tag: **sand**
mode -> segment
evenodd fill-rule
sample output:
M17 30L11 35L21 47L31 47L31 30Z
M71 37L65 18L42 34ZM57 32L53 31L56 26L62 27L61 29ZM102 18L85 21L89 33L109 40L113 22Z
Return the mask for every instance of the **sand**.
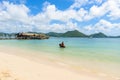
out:
M25 58L14 55L4 53L0 52L0 80L104 80L97 77L86 74L78 73L62 67L58 67L54 65L52 66L48 64L38 63Z

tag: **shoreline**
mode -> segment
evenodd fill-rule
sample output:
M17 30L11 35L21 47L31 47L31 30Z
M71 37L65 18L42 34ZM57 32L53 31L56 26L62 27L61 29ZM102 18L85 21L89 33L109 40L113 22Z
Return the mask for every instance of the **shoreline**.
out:
M1 57L3 58L0 58L0 61L4 61L2 59L6 60L10 63L8 64L13 64L15 65L13 66L18 68L15 70L11 70L11 71L16 73L17 71L18 75L22 75L21 76L20 78L26 75L23 74L28 74L29 78L30 77L33 75L37 77L39 77L39 79L28 79L26 80L40 80L40 79L45 80L59 80L60 77L60 80L82 80L80 79L85 80L119 80L119 78L114 76L109 75L109 76L104 73L99 73L95 71L91 72L90 70L89 72L89 69L82 67L80 67L72 65L71 66L63 62L59 61L59 59L53 59L49 57L44 55L36 56L35 55L35 54L30 55L32 56L28 56L28 54L26 54L26 52L22 51L16 48L16 50L14 47L12 51L12 48L5 47L7 48L7 51L3 51L6 50L2 47L3 49L1 50L0 48L0 55L4 55L2 56L0 56ZM54 79L54 77L52 78L44 79L44 77L38 76L37 75L36 71L40 71L37 73L43 74L47 67L48 71L48 72L44 73L48 75L52 73L52 74L57 75L57 78L59 79ZM6 64L6 63L4 64L0 62L1 65L5 65L9 66L5 69L10 68L10 65ZM24 69L21 69L21 65L23 67L28 67L29 69L29 70L22 68ZM24 73L25 70L29 71L33 71L34 72ZM32 67L33 65L37 65L33 67ZM49 70L48 67L51 67ZM0 67L0 71L2 70ZM33 55L34 57L34 58L32 57ZM85 60L84 63L86 63ZM24 80L24 79L25 78L21 79ZM29 51L27 52L28 53L29 53ZM51 56L54 57L56 56ZM11 60L12 57L12 62ZM37 59L40 58L39 60ZM19 72L22 71L24 72ZM64 74L67 73L69 74ZM24 53L25 55L23 55ZM27 64L26 62L27 60ZM83 65L82 63L81 65ZM56 72L57 70L57 74ZM36 57L38 58L35 58ZM89 62L88 63L89 65ZM19 64L20 63L22 64ZM24 65L25 64L27 65ZM39 66L41 67L38 67ZM77 70L74 70L75 69ZM70 78L71 77L73 78Z
M53 66L49 66L51 65L37 63L33 61L20 57L14 55L10 55L5 53L1 53L0 51L0 71L3 76L1 77L0 77L1 79L5 78L3 79L8 80L9 78L15 78L11 80L15 80L38 80L42 79L43 80L81 80L79 79L86 80L100 80L97 78L92 76L80 74L73 72L64 68ZM10 75L14 74L13 77L10 76ZM5 76L8 75L9 75L9 76ZM15 75L17 76L14 76Z

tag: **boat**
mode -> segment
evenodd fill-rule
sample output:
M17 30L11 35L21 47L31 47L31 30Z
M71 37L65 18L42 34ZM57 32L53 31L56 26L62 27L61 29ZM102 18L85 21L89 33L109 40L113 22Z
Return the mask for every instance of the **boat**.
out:
M59 45L60 48L65 48L64 42L63 42L60 44Z

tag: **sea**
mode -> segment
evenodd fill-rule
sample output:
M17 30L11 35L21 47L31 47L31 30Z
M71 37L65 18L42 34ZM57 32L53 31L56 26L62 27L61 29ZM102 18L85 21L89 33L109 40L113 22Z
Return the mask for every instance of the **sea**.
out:
M113 78L113 80L120 80L120 38L72 38L54 37L50 37L49 39L39 40L0 40L0 46L6 46L18 48L22 50L27 50L35 54L36 55L44 55L44 54L48 56L55 56L51 58L54 60L59 61L62 65L66 64L71 65L71 68L75 68L77 71L81 71L96 74L100 76L109 77ZM62 41L63 41L66 47L64 48L60 48L59 45ZM31 54L27 54L28 56Z

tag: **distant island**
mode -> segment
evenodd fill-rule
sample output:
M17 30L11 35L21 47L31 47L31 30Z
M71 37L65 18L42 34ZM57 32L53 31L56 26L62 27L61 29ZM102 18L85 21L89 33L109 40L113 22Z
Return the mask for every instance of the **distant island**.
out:
M68 31L64 33L60 33L50 32L46 34L46 35L54 37L76 37L89 38L120 38L120 36L108 36L101 32L89 35L84 34L84 33L77 31L79 30L74 30L72 31Z
M44 33L32 32L18 33L2 33L1 31L0 36L0 40L7 39L49 39L49 37L74 37L89 38L120 38L120 36L108 36L101 32L89 35L84 34L84 33L78 31L78 30L74 30L72 31L68 31L64 33L58 33L54 32Z
M60 33L50 32L46 34L46 35L54 37L89 37L87 35L76 30L72 30L74 31L68 31L64 33Z

